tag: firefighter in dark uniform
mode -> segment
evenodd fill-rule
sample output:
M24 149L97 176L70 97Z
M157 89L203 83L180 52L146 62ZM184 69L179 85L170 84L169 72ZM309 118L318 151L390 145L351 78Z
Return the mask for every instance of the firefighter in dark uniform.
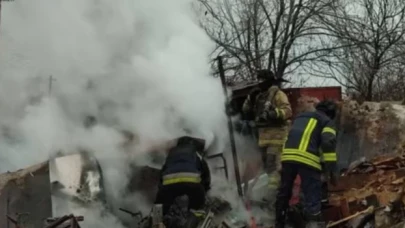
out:
M333 101L326 100L317 104L315 112L305 112L298 115L293 122L281 156L282 165L281 176L281 182L277 196L276 203L276 228L283 228L285 224L285 218L292 192L294 181L297 175L300 175L302 181L301 186L305 200L304 205L307 222L307 228L326 227L321 215L322 186L321 175L326 172L332 184L335 184L335 177L337 156L335 151L336 147L336 132L333 120L336 114L337 106ZM322 163L324 164L325 170L322 170Z
M187 195L189 199L189 208L197 211L204 208L206 192L210 189L211 180L209 167L205 160L200 155L205 149L205 140L185 136L178 139L176 146L169 150L165 163L161 170L161 178L155 204L163 204L163 214L166 215L177 196Z

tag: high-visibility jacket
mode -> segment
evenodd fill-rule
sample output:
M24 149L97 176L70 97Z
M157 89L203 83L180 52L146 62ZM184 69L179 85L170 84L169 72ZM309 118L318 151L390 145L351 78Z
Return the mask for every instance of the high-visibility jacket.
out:
M178 145L170 150L167 157L164 165L161 170L161 185L167 185L181 183L201 183L204 187L206 191L210 188L210 172L207 164L205 160L197 153L198 147L191 141L186 141Z
M322 112L317 111L315 112L305 112L298 115L293 122L288 135L286 143L284 145L281 157L281 162L290 162L304 164L317 170L322 170L321 164L323 161L328 169L335 169L337 158L335 150L336 150L336 130L333 121ZM333 171L335 170L328 170Z

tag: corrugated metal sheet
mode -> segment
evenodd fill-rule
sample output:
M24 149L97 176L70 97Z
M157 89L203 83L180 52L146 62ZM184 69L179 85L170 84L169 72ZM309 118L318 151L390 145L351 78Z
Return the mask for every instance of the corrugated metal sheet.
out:
M47 162L11 173L5 173L0 175L0 228L14 228L14 225L6 219L6 214L15 219L19 218L18 214L22 214L20 217L24 228L33 228L42 227L45 219L52 216L51 195L49 171L49 166Z

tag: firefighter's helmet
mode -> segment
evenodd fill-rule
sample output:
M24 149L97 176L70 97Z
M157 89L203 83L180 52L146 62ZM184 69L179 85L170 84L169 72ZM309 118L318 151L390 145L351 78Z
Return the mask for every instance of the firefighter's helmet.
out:
M316 110L320 111L326 114L329 118L334 119L336 115L337 109L337 104L332 100L327 99L320 102L316 105Z
M274 73L270 70L266 69L262 69L257 71L257 79L262 81L279 82L289 82L289 81L282 78L280 78L276 77Z
M196 145L198 152L202 153L203 154L206 152L213 143L214 139L214 134L211 132L207 132L207 133L195 135L189 135L183 136L178 138L177 144L190 143L190 142Z

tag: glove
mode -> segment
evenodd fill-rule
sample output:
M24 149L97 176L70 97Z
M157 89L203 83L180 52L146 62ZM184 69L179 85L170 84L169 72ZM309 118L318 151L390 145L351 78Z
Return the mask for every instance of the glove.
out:
M336 177L333 172L331 172L329 173L330 183L333 185L331 186L336 186L337 185L337 181Z
M274 109L270 109L272 110L267 111L267 118L270 119L276 119L278 118L278 114L276 110Z
M278 115L275 109L269 109L271 110L264 111L259 117L259 121L266 121L276 119L278 118Z

